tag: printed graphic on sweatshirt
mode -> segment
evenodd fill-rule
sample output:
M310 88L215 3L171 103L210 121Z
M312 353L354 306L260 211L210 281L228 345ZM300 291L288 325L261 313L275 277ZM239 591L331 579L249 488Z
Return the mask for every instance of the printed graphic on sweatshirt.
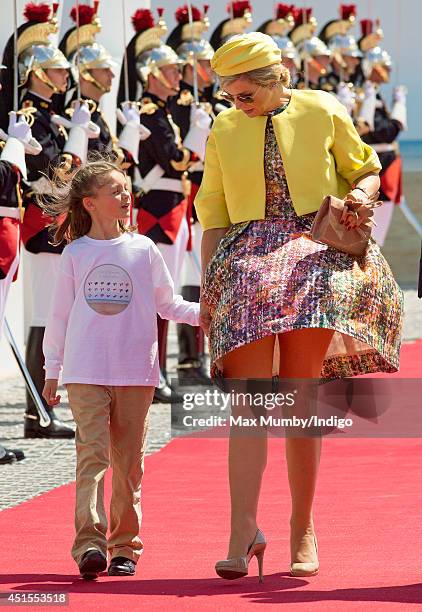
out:
M99 314L108 315L113 315L122 312L129 304L132 298L133 290L132 282L128 273L121 267L111 264L105 264L92 269L85 280L84 289L85 298L89 306Z

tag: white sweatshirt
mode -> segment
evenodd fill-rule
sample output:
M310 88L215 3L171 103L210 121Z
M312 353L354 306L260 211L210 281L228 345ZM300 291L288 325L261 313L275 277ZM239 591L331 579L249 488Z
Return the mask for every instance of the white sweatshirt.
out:
M159 373L157 327L157 312L162 318L197 326L199 322L199 304L185 301L180 295L175 295L172 280L160 252L150 239L141 235L126 233L115 239L107 240L96 240L85 236L69 244L61 255L60 266L45 333L43 346L47 379L57 379L63 366L63 383L80 383L104 385L132 386L136 385L155 386L159 385Z

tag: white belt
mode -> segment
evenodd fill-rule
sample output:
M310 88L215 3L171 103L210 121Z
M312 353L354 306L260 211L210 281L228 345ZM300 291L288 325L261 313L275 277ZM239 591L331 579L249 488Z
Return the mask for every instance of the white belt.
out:
M393 143L390 144L386 143L377 143L379 144L375 144L369 145L377 152L388 152L393 151L397 152L398 148L397 144Z
M161 178L156 181L150 191L157 190L170 191L172 192L183 193L181 180L179 179L165 178Z
M0 217L7 217L16 219L20 220L20 212L18 208L7 207L5 206L0 206Z
M197 161L189 167L189 173L194 172L199 172L204 170L204 165L202 161Z

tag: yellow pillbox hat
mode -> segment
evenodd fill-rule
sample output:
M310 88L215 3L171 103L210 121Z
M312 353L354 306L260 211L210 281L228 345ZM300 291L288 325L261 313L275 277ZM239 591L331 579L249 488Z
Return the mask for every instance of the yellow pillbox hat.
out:
M258 32L253 32L245 34L238 35L230 39L216 51L211 61L211 66L215 73L222 77L236 75L275 64L281 62L281 52L277 45L271 36Z

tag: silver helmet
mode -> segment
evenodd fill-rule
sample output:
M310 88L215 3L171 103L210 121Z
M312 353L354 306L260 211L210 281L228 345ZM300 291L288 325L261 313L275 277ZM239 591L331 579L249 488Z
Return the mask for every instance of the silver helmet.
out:
M312 9L296 9L295 14L295 27L290 33L290 38L298 50L299 56L302 61L307 61L318 56L331 56L331 52L324 42L315 35L317 28L317 22L315 18L312 14Z
M281 52L281 57L293 60L297 67L300 68L300 59L297 49L288 35L295 25L295 21L292 10L294 6L283 4L277 4L275 18L264 23L259 29L259 31L271 36L277 45Z
M28 20L18 35L17 43L19 86L24 85L27 81L30 73L33 72L56 93L57 91L55 86L48 77L45 70L50 69L70 69L70 64L66 58L60 50L50 42L49 38L51 34L57 33L58 29L56 14L50 10L49 5L38 5L38 9L45 7L45 14L41 15L41 11L37 9L37 5L28 4L25 8L24 13Z
M375 23L367 19L361 22L362 36L358 43L360 49L363 53L362 66L362 70L365 78L369 78L374 69L378 70L382 79L387 83L389 79L389 70L392 66L391 58L387 51L383 50L380 46L380 42L383 40L384 36L378 20Z
M96 2L93 8L87 5L78 5L74 6L70 14L73 20L80 25L71 29L65 36L60 46L71 63L72 74L75 81L78 81L79 77L91 82L99 89L105 93L109 91L92 76L91 70L102 68L115 68L118 64L112 57L105 47L96 41L96 36L101 30L101 23L97 14L99 2ZM79 9L79 17L77 12Z
M209 42L203 36L205 32L209 29L209 20L207 15L208 7L204 5L204 14L195 6L191 7L192 24L189 18L189 11L187 6L182 6L176 10L175 17L178 24L170 34L167 40L167 44L175 50L181 60L186 64L192 64L194 60L211 60L214 54L214 50Z

